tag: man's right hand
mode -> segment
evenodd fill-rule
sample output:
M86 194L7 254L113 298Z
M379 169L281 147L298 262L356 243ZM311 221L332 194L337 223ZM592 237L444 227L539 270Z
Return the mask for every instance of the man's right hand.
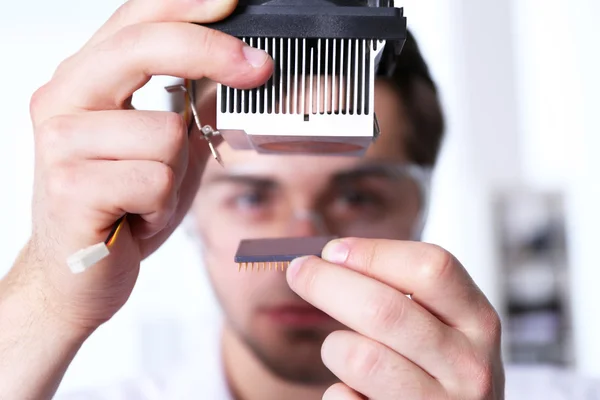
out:
M190 79L208 78L238 88L257 87L268 79L273 69L272 60L262 51L249 48L241 40L188 22L206 23L225 18L236 6L235 0L194 1L184 0L131 0L119 9L80 51L62 63L51 80L34 94L31 103L31 113L35 135L36 153L32 235L18 261L0 285L0 398L44 398L50 395L72 355L58 353L49 365L60 364L45 372L35 357L35 345L11 346L11 341L26 337L42 339L47 332L30 332L37 326L54 326L81 332L77 337L84 337L115 314L129 297L137 277L141 260L159 247L179 224L193 201L209 151L207 144L198 134L188 137L185 121L176 113L139 111L131 108L130 97L154 75L167 75ZM126 213L130 215L108 257L81 275L72 274L66 264L67 257L77 250L104 240L117 219ZM31 386L32 375L47 381ZM48 356L53 351L45 351L40 357ZM18 392L5 392L11 386Z

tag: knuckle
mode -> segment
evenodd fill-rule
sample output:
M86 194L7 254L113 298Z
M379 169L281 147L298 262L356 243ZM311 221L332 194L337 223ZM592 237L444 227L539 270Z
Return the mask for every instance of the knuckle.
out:
M78 185L78 175L76 169L70 166L63 166L58 168L54 168L51 172L48 173L45 179L45 191L49 199L64 200L71 198Z
M318 278L318 273L319 269L315 267L316 259L312 257L309 257L303 261L302 269L300 268L296 281L299 282L299 285L302 292L309 297L312 297L317 290Z
M118 50L126 52L133 52L138 48L146 30L147 23L140 23L138 24L128 25L119 30L115 35L97 46L103 50Z
M485 317L484 325L487 331L492 335L496 336L500 333L502 328L501 319L497 311L491 306L489 306L486 319Z
M489 306L485 312L481 322L481 328L485 342L494 345L494 346L499 344L501 339L501 335L502 327L501 319L497 311L493 307Z
M62 75L66 75L71 68L72 66L76 65L78 58L80 53L76 53L72 55L63 60L57 67L54 73L53 77L61 76Z
M444 326L440 327L439 323L433 322L424 325L416 336L420 336L421 339L418 344L433 349L444 357L449 364L454 365L462 356L461 352L462 348L456 345L459 339L454 331Z
M450 391L462 392L465 399L484 400L494 398L495 380L494 368L489 358L481 356L478 352L474 350L461 352L452 364L456 371L460 371L458 382L454 382L451 386L456 386Z
M213 29L203 29L199 39L199 45L203 52L210 55L218 44L219 40L223 35L218 31Z
M30 114L33 120L36 120L40 110L45 103L47 98L49 97L50 87L49 82L36 90L31 96L29 106Z
M363 243L364 247L361 251L363 253L362 262L364 266L364 273L368 276L373 276L374 274L375 265L379 262L377 258L379 253L379 242L375 240Z
M155 168L153 174L150 178L152 182L158 193L160 203L168 203L174 193L176 182L176 178L173 169L168 166L164 164L158 164L157 168Z
M176 189L177 185L175 172L172 168L165 164L158 164L158 166L150 177L151 183L155 187L156 199L155 198L156 206L156 210L167 214L176 207L177 201L177 196Z
M164 114L165 122L165 133L169 152L174 153L178 153L184 147L187 140L187 127L183 117L179 114L174 112L169 112Z
M73 130L71 119L67 116L55 116L43 122L35 131L36 133L36 145L41 151L52 148L60 147L60 144L68 140Z
M403 303L399 301L393 295L375 294L366 304L366 317L370 324L374 329L381 330L385 332L394 332L400 324L404 315L404 308Z
M375 345L367 341L361 341L348 349L347 357L345 361L352 375L358 377L368 378L377 375L381 369L382 353L380 349Z
M390 263L390 258L386 254L388 253L387 248L394 244L394 241L382 239L349 238L345 241L349 246L349 250L348 259L356 266L360 268L360 272L368 276L373 277L377 276L380 273L376 267Z
M464 381L464 377L470 377L474 370L475 362L477 355L470 343L460 335L453 334L454 332L450 331L448 340L442 341L438 341L435 346L436 351L440 353L445 363L451 367L461 377L460 382Z
M360 272L368 276L373 276L375 273L375 267L378 263L385 262L385 260L381 260L381 245L380 240L369 239L354 237L345 238L345 242L348 247L347 261L353 264L360 269Z
M471 396L468 396L475 400L481 400L493 398L494 388L493 370L490 364L486 363L474 363L476 364L472 367L473 373L470 388L471 386Z
M138 5L139 1L135 0L126 0L122 5L118 7L116 11L113 13L112 17L116 22L117 24L122 26L132 24L128 21L134 21L134 17L136 17L135 12ZM146 1L145 5L147 6L149 5ZM153 5L155 3L149 3ZM139 12L139 8L137 11Z
M453 255L441 247L433 245L428 245L428 249L425 251L424 258L420 269L420 273L425 282L434 282L444 278L452 269L455 261Z

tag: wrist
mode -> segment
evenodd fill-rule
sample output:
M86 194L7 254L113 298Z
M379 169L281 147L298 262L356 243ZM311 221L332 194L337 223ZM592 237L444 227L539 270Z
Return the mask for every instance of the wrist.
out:
M69 365L91 332L68 324L59 318L55 318L53 313L48 311L48 304L43 291L34 288L31 281L25 280L13 269L9 275L0 281L0 398L28 398L51 399Z
M67 322L60 318L44 298L43 292L34 292L26 288L5 287L0 289L0 315L2 315L1 324L5 327L18 334L20 340L27 341L31 340L38 341L45 341L64 350L72 349L78 349L93 331Z
M96 328L72 323L62 316L60 303L56 299L56 295L49 285L44 285L44 279L36 279L31 275L43 275L38 273L31 273L36 270L40 271L41 266L30 265L27 246L21 253L15 265L4 279L0 280L0 314L3 320L11 324L14 328L26 324L29 330L41 330L43 335L51 335L53 339L69 342L76 346L82 344Z

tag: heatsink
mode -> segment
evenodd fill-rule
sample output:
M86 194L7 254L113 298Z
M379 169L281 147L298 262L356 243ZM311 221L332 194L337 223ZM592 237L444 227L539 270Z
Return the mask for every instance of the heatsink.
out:
M219 84L217 90L217 129L233 149L253 149L259 153L326 154L362 155L380 133L374 109L374 92L375 78L384 49L390 41L398 54L406 38L406 20L401 9L393 7L392 1L302 1L275 0L271 1L240 1L238 8L228 19L209 26L240 38L249 45L266 51L274 60L275 68L272 76L264 85L252 89L242 90Z

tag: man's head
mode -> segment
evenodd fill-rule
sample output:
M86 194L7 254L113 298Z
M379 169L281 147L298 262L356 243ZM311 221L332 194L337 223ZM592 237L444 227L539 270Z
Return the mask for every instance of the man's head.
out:
M395 61L395 69L385 76L377 76L375 91L375 109L382 135L363 158L324 156L261 155L251 151L234 151L226 143L220 144L219 151L225 163L224 169L213 160L208 162L192 213L202 242L203 252L209 275L230 327L266 367L285 379L308 383L326 383L335 379L321 362L320 347L326 336L334 330L345 329L338 322L316 312L290 290L282 272L239 273L233 258L241 239L318 235L374 237L405 240L414 239L424 207L423 188L425 172L435 165L443 133L443 119L434 84L413 37L409 35L402 53ZM198 105L204 121L214 126L215 107L214 86L204 84L198 96Z

